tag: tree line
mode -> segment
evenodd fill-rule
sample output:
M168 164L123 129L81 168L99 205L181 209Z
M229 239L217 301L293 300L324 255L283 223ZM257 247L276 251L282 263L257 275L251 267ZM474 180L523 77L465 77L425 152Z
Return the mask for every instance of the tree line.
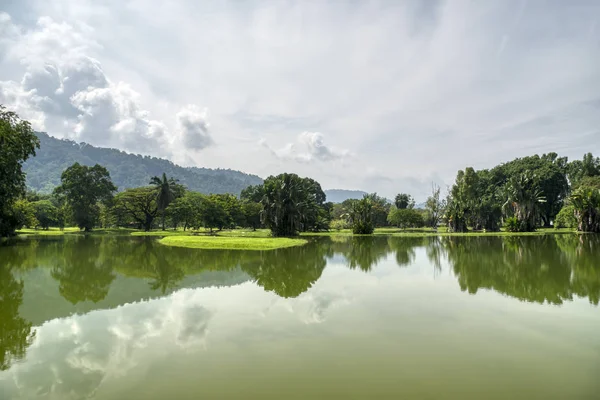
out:
M154 228L223 230L238 227L270 229L273 236L294 236L301 232L351 229L356 234L372 234L376 227L394 226L404 229L446 225L451 232L483 231L498 231L503 227L509 231L532 231L541 226L567 227L587 232L600 232L600 159L588 152L582 159L569 162L555 153L519 158L490 169L476 170L470 167L458 172L454 183L443 198L440 187L434 185L423 209L416 209L412 195L399 193L392 202L374 193L366 195L361 199L350 199L338 204L329 203L318 181L288 173L268 177L263 183L245 188L238 197L231 194L203 194L189 190L175 178L165 175L152 177L146 186L126 189L118 193L107 169L102 165L87 166L75 163L62 171L60 185L49 195L26 191L22 163L32 156L39 147L39 140L28 123L0 105L0 205L0 236L5 236L24 226L46 229L51 226L63 227L72 224L87 232L97 227L130 227L148 231Z

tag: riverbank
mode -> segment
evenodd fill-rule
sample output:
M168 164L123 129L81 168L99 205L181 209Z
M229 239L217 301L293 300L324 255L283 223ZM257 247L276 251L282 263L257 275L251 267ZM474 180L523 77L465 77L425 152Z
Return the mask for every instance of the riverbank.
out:
M266 229L249 230L245 229L240 229L213 231L202 229L196 231L186 230L153 230L148 232L129 228L101 228L88 232L84 232L74 227L69 227L62 230L53 227L47 230L35 229L23 229L16 232L20 235L49 236L68 235L121 235L163 237L218 237L225 238L229 237L240 238L271 238L270 230ZM429 228L411 229L404 230L397 228L376 228L372 236L416 237L451 236L465 236L469 237L482 236L533 236L563 234L583 234L573 229L540 228L534 232L508 232L503 230L499 232L490 232L472 231L461 233L448 232L444 226L435 231ZM299 237L330 236L370 236L372 235L354 235L350 229L319 232L302 232Z

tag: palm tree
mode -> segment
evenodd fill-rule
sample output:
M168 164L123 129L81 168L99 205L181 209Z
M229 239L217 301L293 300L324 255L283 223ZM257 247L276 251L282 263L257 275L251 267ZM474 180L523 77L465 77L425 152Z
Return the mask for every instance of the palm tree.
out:
M578 230L586 232L593 232L600 233L600 190L588 187L582 187L576 191L571 195L570 200L575 210L575 214L578 222Z
M541 204L546 201L541 191L535 182L534 176L529 173L525 173L513 178L507 183L506 192L507 199L503 206L505 214L515 217L519 223L521 231L534 231L538 220L541 214Z
M165 219L166 209L173 200L178 197L178 187L180 186L177 179L172 178L167 178L166 173L163 173L161 178L157 176L152 177L150 181L150 185L155 185L158 190L157 193L157 203L158 209L161 214L162 220L162 230L165 230Z

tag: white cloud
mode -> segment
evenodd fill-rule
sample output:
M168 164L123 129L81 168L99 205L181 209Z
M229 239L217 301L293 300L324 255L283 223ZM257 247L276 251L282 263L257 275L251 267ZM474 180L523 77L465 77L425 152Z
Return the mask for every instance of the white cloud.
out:
M598 20L599 2L451 1L356 2L272 2L259 0L247 3L182 1L172 6L157 0L107 1L23 0L0 18L0 51L0 77L3 102L14 104L19 112L43 122L56 136L68 136L68 128L79 122L51 91L56 74L38 82L29 77L30 90L15 84L28 72L50 73L43 68L46 64L56 66L61 87L67 66L81 65L85 76L94 77L90 60L97 60L110 87L121 81L140 94L134 101L138 110L119 118L119 133L112 133L113 146L134 146L138 136L143 148L159 151L166 145L143 139L160 135L146 131L145 125L162 124L169 149L189 149L188 157L204 166L238 169L264 176L289 170L319 180L324 187L356 188L392 196L414 182L414 195L422 200L429 190L431 177L439 177L449 184L458 169L470 165L485 167L534 152L560 149L561 154L580 158L583 148L600 154L600 132L597 123L600 61ZM209 108L211 128L208 132L200 107L189 114L188 103ZM264 147L255 144L262 137L278 158L265 157ZM384 179L369 180L368 167L376 169ZM326 137L308 136L299 140L298 132L322 132ZM217 135L219 145L195 154ZM344 150L353 155L352 162L344 163ZM31 14L40 18L35 25L27 24ZM28 99L34 95L42 97L32 106ZM76 87L85 92L85 78ZM176 114L187 115L182 123ZM97 81L94 88L106 88Z
M152 119L149 112L141 106L140 94L125 82L114 83L109 80L98 60L86 54L92 49L101 47L87 36L93 32L86 25L78 24L59 23L48 17L41 17L35 27L21 34L6 13L0 16L0 27L11 35L15 42L8 55L26 67L20 83L10 80L0 82L0 101L16 109L24 118L28 118L36 129L47 131L56 136L65 137L99 146L115 147L132 152L170 157L182 149L200 150L213 144L206 118L206 110L200 111L193 105L183 108L176 116L180 136L170 135L168 125L160 120Z
M198 107L193 105L189 105L176 114L178 128L181 139L185 146L194 150L201 150L213 144L213 140L209 132L209 125L207 121L207 109L202 110Z
M349 150L340 150L335 148L329 147L324 144L323 135L318 132L303 132L299 134L295 143L289 143L278 149L274 149L267 143L265 139L260 139L259 144L269 150L275 157L286 160L293 160L302 163L307 163L313 161L321 161L325 162L332 161L341 160L350 155Z

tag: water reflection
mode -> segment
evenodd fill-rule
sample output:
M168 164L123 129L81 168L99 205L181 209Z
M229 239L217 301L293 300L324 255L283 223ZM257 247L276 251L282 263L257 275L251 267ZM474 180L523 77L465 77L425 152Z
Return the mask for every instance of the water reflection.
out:
M0 370L5 370L10 367L12 360L22 358L25 354L27 347L31 344L35 333L31 331L32 324L21 317L18 311L22 302L24 282L15 280L8 265L0 265Z
M96 309L112 309L120 305L170 294L182 288L225 287L250 281L281 298L296 298L308 291L321 279L330 260L343 259L348 269L373 274L380 264L409 268L434 276L447 267L457 281L460 290L474 295L484 288L521 301L543 304L563 304L576 296L587 298L592 305L599 305L600 292L600 237L591 235L551 235L535 237L450 237L410 238L386 237L339 237L315 239L305 246L265 252L221 251L201 251L159 246L154 239L119 237L82 237L29 239L12 241L0 246L0 369L8 369L13 361L22 358L35 336L32 326L73 314L84 314ZM206 330L206 320L213 314L200 306L186 314L189 322L177 337L183 341Z

